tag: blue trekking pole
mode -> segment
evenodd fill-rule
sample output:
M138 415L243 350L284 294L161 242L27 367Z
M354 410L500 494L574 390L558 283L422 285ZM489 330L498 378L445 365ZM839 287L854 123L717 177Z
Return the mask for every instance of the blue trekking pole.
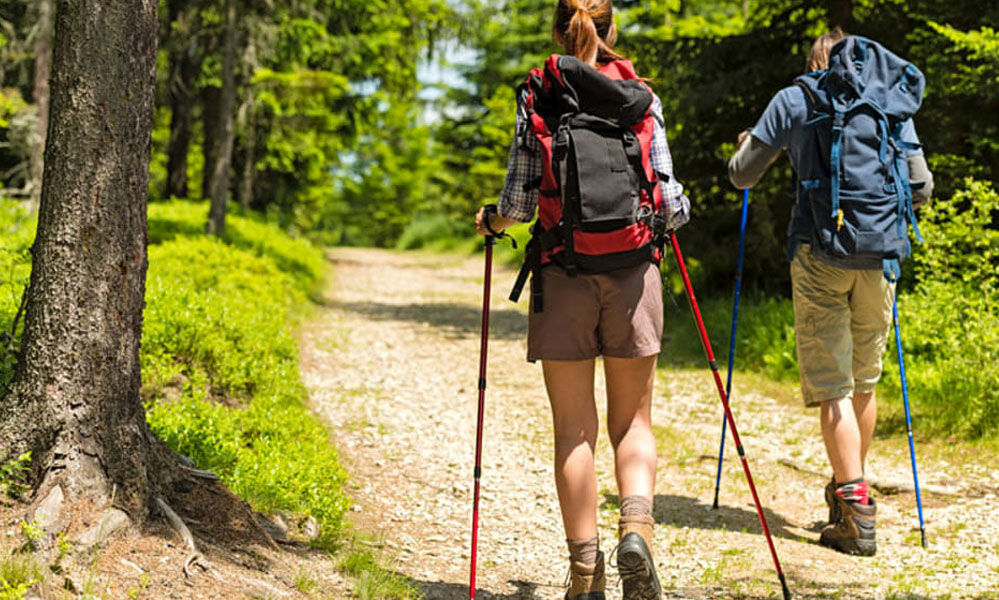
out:
M927 547L926 538L919 483L917 471L912 431L910 409L902 346L900 334L899 318L897 298L897 289L893 305L893 320L897 354L899 367L905 412L905 416L910 453L921 536L921 544L923 548Z
M733 315L730 338L730 345L728 357L728 366L726 388L726 395L730 400L736 337L738 308L739 306L740 292L748 211L749 189L745 188L743 192L737 265L735 277L735 289ZM717 469L716 482L713 505L713 509L718 509L718 503L727 425L726 417L723 415L720 446Z

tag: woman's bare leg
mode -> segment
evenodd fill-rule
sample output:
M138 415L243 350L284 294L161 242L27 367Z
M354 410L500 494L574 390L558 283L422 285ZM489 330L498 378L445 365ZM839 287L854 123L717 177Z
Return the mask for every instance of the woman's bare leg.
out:
M594 397L594 359L578 361L541 361L553 415L555 451L555 479L567 540L586 540L597 536L596 512L597 508L597 495L594 459L594 449L598 428L598 422Z
M604 363L607 386L608 431L615 454L616 475L620 497L641 496L652 502L654 490L657 462L656 442L651 427L651 403L657 355L630 359L605 357Z

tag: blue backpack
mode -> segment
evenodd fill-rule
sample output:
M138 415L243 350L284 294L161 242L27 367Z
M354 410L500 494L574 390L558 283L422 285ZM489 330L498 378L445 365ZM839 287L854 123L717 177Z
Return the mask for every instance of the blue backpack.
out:
M883 268L886 276L894 282L900 271L899 262L910 254L908 231L910 223L918 240L922 241L914 215L906 152L920 147L902 139L903 125L919 110L926 79L917 68L874 41L855 35L839 41L831 50L828 69L799 76L794 83L805 92L809 108L804 150L797 166L797 202L791 224L791 252L800 240L809 242L813 253L844 266L859 268Z

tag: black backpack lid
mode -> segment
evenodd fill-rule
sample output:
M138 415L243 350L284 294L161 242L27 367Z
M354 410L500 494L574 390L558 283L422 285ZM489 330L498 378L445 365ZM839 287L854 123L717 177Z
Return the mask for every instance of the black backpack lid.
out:
M608 77L590 65L574 57L562 55L558 61L558 66L564 86L571 96L575 98L580 111L591 114L627 127L638 123L643 119L653 100L652 94L646 86L637 80L615 80Z

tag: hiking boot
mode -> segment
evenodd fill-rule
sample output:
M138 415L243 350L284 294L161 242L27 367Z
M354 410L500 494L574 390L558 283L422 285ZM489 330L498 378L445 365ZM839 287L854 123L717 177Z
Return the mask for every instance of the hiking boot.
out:
M837 486L834 478L832 478L825 488L825 501L829 510L828 515L828 524L835 524L840 520L841 511L837 502L838 496L835 494Z
M605 581L603 552L598 552L596 563L592 566L577 562L572 562L570 566L569 583L569 588L565 596L565 600L605 600Z
M848 501L836 496L836 502L841 516L835 523L828 525L821 531L820 544L846 554L865 556L873 556L876 552L876 537L875 533L876 513L876 505L873 499L869 500L871 504L867 505L856 502Z
M651 552L654 519L650 514L640 516L621 516L619 523L620 542L617 551L617 566L622 582L624 600L657 600L661 598L661 586L656 573L654 561Z

